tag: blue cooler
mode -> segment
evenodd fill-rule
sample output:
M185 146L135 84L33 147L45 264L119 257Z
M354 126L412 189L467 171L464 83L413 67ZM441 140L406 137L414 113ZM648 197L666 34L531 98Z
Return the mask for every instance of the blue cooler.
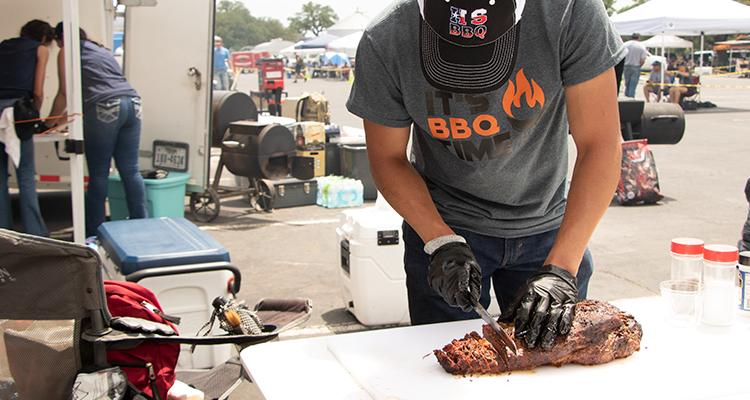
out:
M147 268L161 267L214 262L230 262L230 257L228 251L211 237L199 229L191 222L184 218L163 218L126 220L106 222L98 228L98 239L122 275L128 275Z
M185 218L165 218L141 219L105 222L98 228L99 251L102 256L106 279L126 280L139 283L154 292L166 313L182 318L178 328L179 332L188 335L194 335L210 318L213 311L212 304L214 298L239 291L241 276L239 270L230 264L230 255L223 246ZM191 354L189 346L182 346L178 366L183 369L212 368L221 364L236 354L233 345L199 346ZM217 326L213 334L223 334Z

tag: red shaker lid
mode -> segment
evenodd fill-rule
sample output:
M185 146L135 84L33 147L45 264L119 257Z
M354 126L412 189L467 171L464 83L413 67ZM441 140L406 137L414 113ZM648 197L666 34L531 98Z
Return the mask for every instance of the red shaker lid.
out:
M737 262L739 256L737 247L729 245L720 245L715 244L711 245L706 245L704 249L704 259L708 261L715 262L728 263Z
M699 239L691 238L677 238L672 240L671 245L671 252L682 255L702 255L704 252L704 241Z

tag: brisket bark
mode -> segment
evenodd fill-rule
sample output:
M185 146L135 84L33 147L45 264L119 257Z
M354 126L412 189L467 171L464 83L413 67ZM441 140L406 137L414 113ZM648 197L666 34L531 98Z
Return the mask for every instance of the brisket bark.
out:
M571 331L566 337L558 337L552 349L545 351L539 348L531 349L525 348L523 340L514 339L519 349L518 357L508 352L498 336L488 324L483 326L484 338L475 332L468 333L463 339L453 341L440 350L435 350L434 353L440 364L447 372L457 375L495 374L518 370L529 370L544 365L560 366L566 364L596 365L606 363L615 359L627 357L639 350L642 333L641 325L632 316L621 311L609 303L591 300L585 300L577 304L575 316ZM508 356L507 365L501 357L497 350L506 351ZM513 338L513 328L509 327L505 330Z

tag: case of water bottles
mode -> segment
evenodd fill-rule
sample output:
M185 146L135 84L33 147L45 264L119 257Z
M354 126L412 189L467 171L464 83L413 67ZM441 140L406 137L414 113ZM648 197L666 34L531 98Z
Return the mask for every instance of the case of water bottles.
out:
M354 179L335 176L318 177L318 187L317 204L326 208L337 208L358 207L363 205L363 196L364 188L361 181Z

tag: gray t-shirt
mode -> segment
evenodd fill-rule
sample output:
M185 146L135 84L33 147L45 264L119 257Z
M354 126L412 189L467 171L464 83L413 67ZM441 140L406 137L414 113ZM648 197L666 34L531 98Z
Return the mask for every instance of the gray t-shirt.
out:
M643 61L648 57L649 53L645 47L640 41L631 40L624 43L624 45L627 50L627 54L625 58L625 65L630 66L636 66L640 67Z
M416 0L397 0L368 26L357 50L355 79L347 106L350 112L378 124L394 127L412 126L412 161L423 178L442 217L452 227L498 237L523 237L552 230L560 225L565 209L565 184L568 166L568 125L563 88L592 79L618 63L624 56L622 42L609 21L601 0L529 1L523 14L517 63L510 81L494 92L472 95L445 92L433 88L424 78L420 65L419 41L420 15Z

